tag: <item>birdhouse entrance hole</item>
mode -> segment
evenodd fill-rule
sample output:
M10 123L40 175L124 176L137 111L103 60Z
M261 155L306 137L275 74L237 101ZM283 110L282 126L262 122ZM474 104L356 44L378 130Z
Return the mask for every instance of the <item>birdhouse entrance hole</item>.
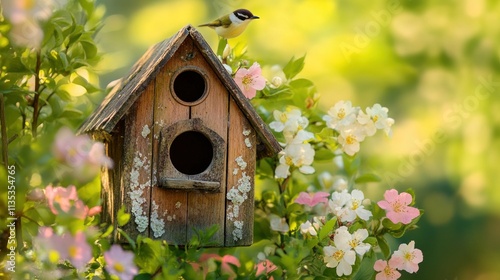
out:
M205 74L201 70L196 67L190 66L192 67L185 67L181 69L175 73L171 84L172 92L174 97L179 103L190 106L195 105L203 101L206 96L208 86L207 85L207 79Z
M201 133L196 131L186 131L177 136L172 142L170 149L170 155L173 166L180 172L187 175L193 175L200 174L208 168L212 162L213 158L213 146L209 139Z

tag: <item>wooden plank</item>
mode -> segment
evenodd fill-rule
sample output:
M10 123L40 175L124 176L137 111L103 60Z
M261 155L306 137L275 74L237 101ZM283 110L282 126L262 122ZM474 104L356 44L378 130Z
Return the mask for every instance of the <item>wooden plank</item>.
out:
M106 155L112 159L114 163L113 169L104 168L101 174L101 178L102 190L101 195L103 203L102 216L103 221L117 227L116 216L121 205L123 205L123 186L121 178L123 169L123 140L124 122L122 121L115 127L114 136L105 143L106 151ZM115 234L113 242L118 242L117 237Z
M229 95L225 87L221 82L216 74L201 54L199 49L195 46L196 52L191 63L205 70L208 78L208 91L207 96L203 102L191 108L191 118L198 118L202 119L204 125L215 132L223 139L224 143L228 142L227 135L228 105ZM219 225L219 231L213 236L212 241L219 246L223 246L224 242L225 199L226 185L225 175L221 173L221 193L189 193L188 198L189 207L188 216L188 237L193 233L192 228L201 229L206 229L213 225ZM190 37L188 37L184 43L196 46ZM220 164L225 165L226 161L225 156L228 152L224 152L224 157ZM226 170L225 166L221 166L221 171Z
M204 51L202 53L211 67L218 76L227 89L229 93L235 100L240 109L254 128L259 138L263 145L257 151L258 158L266 157L270 157L274 156L282 150L281 146L274 136L265 122L260 117L255 110L250 102L242 93L232 77L225 69L211 48L198 31L194 28L189 28L190 38L193 38L199 48Z
M124 140L123 175L122 179L124 183L123 188L124 204L132 214L131 222L123 227L126 233L134 240L139 233L148 235L150 204L151 176L152 138L150 134L145 133L153 124L153 110L154 84L150 84L137 100L125 119Z
M176 53L160 71L156 77L155 82L156 86L154 117L153 140L153 187L151 195L151 200L155 205L158 218L158 221L163 220L164 224L165 233L160 236L151 236L165 240L170 244L186 244L187 240L187 193L180 191L163 189L158 186L157 178L160 173L175 174L177 179L189 179L175 170L159 170L159 162L165 159L158 156L165 151L160 151L160 143L166 135L161 134L162 131L179 121L189 119L189 107L179 105L174 99L170 91L170 85L172 74L180 67L186 63ZM185 52L185 46L180 46L179 52Z
M229 111L229 123L228 139L231 139L228 143L227 180L227 204L226 215L225 238L225 246L236 246L251 245L253 241L254 190L254 182L256 159L256 132L238 107L236 102L231 97Z

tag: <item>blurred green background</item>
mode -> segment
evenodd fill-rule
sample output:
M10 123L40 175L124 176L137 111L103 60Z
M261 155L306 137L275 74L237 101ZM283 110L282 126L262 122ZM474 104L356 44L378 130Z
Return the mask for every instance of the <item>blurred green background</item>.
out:
M426 211L420 223L421 228L408 234L403 241L416 240L416 246L424 251L424 260L417 275L404 275L402 279L420 279L479 280L500 279L500 186L498 177L500 170L500 1L486 0L397 0L390 1L332 0L226 0L214 1L192 0L99 0L106 10L105 24L97 39L105 56L99 68L102 85L122 77L149 46L171 36L188 23L196 26L238 8L246 8L262 18L250 25L243 35L229 41L231 45L247 44L249 56L264 64L283 66L291 57L307 54L306 66L301 75L315 83L321 95L320 104L325 110L339 100L346 99L363 108L378 103L389 108L389 113L396 121L391 139L381 135L362 143L362 154L368 169L372 169L384 179L382 184L367 187L367 197L380 196L382 190L392 187L402 190L414 188L418 206ZM199 28L207 40L215 49L217 41L215 33L207 28Z

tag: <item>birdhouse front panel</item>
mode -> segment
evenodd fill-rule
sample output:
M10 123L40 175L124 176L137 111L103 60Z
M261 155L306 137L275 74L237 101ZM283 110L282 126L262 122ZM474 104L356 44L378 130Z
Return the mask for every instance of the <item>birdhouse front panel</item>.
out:
M280 149L279 144L249 103L208 45L194 28L187 26L175 36L152 47L135 65L130 75L115 87L103 103L82 126L81 131L93 134L94 138L105 140L108 154L115 162L115 169L105 169L102 174L104 213L104 220L116 224L119 211L123 205L132 216L131 222L121 228L132 238L140 234L153 238L165 240L171 244L185 245L198 230L206 230L215 225L219 228L211 240L213 246L228 246L251 245L253 235L253 218L254 176L257 157L275 155Z

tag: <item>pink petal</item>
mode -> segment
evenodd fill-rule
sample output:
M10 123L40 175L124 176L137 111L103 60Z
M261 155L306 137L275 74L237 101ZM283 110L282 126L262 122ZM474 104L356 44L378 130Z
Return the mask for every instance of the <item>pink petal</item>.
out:
M264 77L260 76L254 76L252 80L252 87L257 90L261 90L264 89L265 85L266 85L266 81Z
M412 201L412 197L409 193L403 192L399 195L399 197L400 201L404 203L405 205L409 205Z
M399 198L398 191L394 189L390 189L392 190L388 190L384 193L384 197L386 201L391 202L397 200Z
M102 208L101 206L96 206L91 208L90 208L87 215L89 216L93 216L99 214L101 212Z
M379 201L377 204L379 207L385 210L392 209L392 205L390 204L386 201Z
M374 263L374 267L373 267L375 271L383 271L387 265L387 262L383 260L378 260Z
M298 198L294 201L299 204L307 205L311 206L312 198L310 194L306 192L300 192Z

